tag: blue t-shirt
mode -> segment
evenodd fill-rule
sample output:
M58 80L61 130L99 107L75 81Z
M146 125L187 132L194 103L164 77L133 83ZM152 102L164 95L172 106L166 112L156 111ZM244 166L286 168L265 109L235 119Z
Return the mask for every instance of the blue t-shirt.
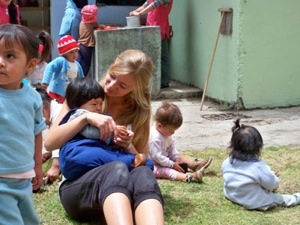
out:
M23 85L22 89L14 90L9 90L0 88L0 128L1 132L0 134L1 138L0 145L0 174L9 174L26 172L31 170L34 166L35 135L36 135L43 131L46 127L45 121L42 114L42 100L38 92L36 92L30 85Z

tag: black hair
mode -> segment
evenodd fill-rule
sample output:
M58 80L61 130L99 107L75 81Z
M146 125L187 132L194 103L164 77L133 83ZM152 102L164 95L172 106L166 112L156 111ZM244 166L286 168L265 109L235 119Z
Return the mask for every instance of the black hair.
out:
M10 4L8 5L8 9L9 19L10 23L14 24L18 24L19 21L17 20L21 18L18 18L19 15L18 14L17 6L18 7L14 1L12 0Z
M43 46L43 49L41 53L40 51L40 62L46 61L49 57L51 55L53 44L52 38L50 34L47 31L43 30L37 36L37 37L40 41Z
M183 121L183 117L180 110L176 105L165 100L165 101L162 102L162 104L157 110L154 116L154 120L164 126L168 125L173 127L178 128L182 125Z
M43 102L48 102L50 103L52 99L48 94L46 90L42 88L36 88L36 90L40 95L42 99Z
M238 119L233 123L235 124L232 128L232 135L230 144L229 149L231 149L230 156L232 159L238 159L244 161L255 161L259 159L261 150L263 147L263 140L261 135L257 129L252 126L242 125L240 125L240 119Z
M82 9L85 5L88 5L88 0L73 0L73 1L78 9Z
M68 106L70 109L74 109L79 108L84 104L92 99L101 98L104 100L105 96L104 90L103 89L99 82L94 79L86 77L82 78L75 78L75 79L71 81L66 90L65 98Z
M7 48L11 48L13 49L16 43L21 45L25 53L27 58L27 62L32 59L34 58L38 58L39 39L38 41L38 39L30 29L24 26L15 24L4 24L0 26L0 40L4 40Z
M36 90L40 95L42 99L43 103L43 109L45 109L50 111L51 109L51 103L52 99L48 94L46 90L42 88L36 88Z

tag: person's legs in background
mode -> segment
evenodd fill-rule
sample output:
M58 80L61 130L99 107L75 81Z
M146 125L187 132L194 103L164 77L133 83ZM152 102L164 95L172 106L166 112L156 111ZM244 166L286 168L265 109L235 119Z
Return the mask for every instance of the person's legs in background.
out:
M161 42L161 88L165 88L169 87L170 80L169 75L170 68L169 53L168 41L170 41L166 38L163 38Z
M80 50L78 55L77 60L80 64L83 70L85 76L87 76L91 66L92 56L94 48L95 47L88 47L81 45L79 45Z

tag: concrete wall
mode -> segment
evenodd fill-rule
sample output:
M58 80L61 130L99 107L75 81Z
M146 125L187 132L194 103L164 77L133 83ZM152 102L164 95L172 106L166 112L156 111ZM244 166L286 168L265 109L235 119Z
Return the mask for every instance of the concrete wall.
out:
M298 61L300 53L297 49L300 31L297 27L300 21L300 14L296 12L300 5L300 0L288 0L283 3L281 0L273 0L271 5L269 0L253 0L249 1L243 0L199 0L175 1L170 18L175 33L170 43L171 51L171 75L174 79L203 89L211 59L221 17L218 9L224 7L233 7L233 32L231 36L220 36L206 95L212 98L247 108L287 106L300 104L300 91L298 87L300 82L300 67Z

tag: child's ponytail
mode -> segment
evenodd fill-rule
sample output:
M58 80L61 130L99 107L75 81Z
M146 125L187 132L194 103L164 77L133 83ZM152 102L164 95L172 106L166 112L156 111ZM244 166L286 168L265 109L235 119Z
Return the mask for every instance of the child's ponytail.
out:
M51 55L52 49L53 44L51 36L48 32L44 31L41 31L37 36L40 41L42 46L41 51L39 51L40 57L40 62L44 62L44 61L48 60L49 56Z
M234 120L234 126L232 127L232 131L233 133L238 130L241 126L240 125L240 118L238 118L238 120L237 118L235 122Z

